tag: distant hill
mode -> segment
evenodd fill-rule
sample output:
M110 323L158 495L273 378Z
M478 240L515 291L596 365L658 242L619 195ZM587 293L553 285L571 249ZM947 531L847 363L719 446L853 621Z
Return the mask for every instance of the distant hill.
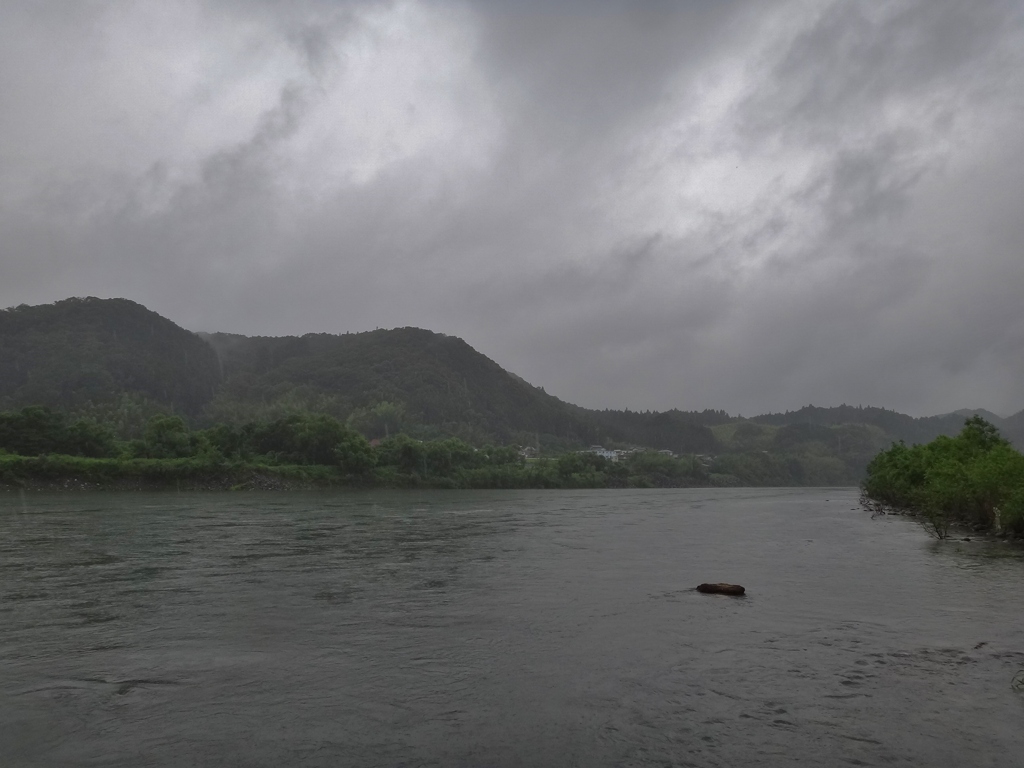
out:
M1005 418L985 409L960 409L946 416L955 417L961 420L977 415L997 427L1003 435L1016 445L1019 449L1024 448L1024 410Z
M535 433L545 433L578 443L600 438L599 426L580 409L563 402L507 372L460 339L412 327L341 335L311 334L300 337L248 337L216 333L204 336L220 356L225 380L209 412L213 418L238 421L296 407L324 411L343 419L352 417L373 437L400 429L430 426L438 430L472 438L508 441L526 436L533 442Z
M112 401L124 393L133 393L188 415L197 416L214 395L221 378L216 354L205 341L139 304L123 299L72 298L48 305L20 306L0 311L0 410L36 404L74 410L90 404Z
M641 446L684 453L718 455L719 472L748 478L758 473L774 482L850 482L860 476L870 457L896 440L923 444L942 434L957 434L970 411L919 418L872 406L804 407L797 411L740 419L723 411L685 412L640 412L584 409L560 400L504 369L460 339L413 327L338 335L310 334L299 337L249 337L223 333L195 334L129 300L85 298L0 311L0 411L37 403L114 418L118 415L92 406L125 399L185 415L197 426L273 419L300 410L326 413L351 424L372 439L401 431L423 439L453 435L478 445L488 442L534 445L553 451L597 444L612 447ZM982 411L1009 438L1024 445L1024 411L1006 419ZM137 413L131 427L137 431L145 421Z
M955 413L938 416L916 418L883 408L842 405L834 407L805 406L797 411L757 416L750 420L755 422L774 425L797 424L831 425L862 424L878 427L894 440L903 440L909 444L929 442L939 435L955 435L963 426L966 416Z
M1004 436L1011 440L1019 450L1024 450L1024 410L1001 420L1001 423L993 422L1000 429Z
M975 416L979 416L990 423L994 424L1005 421L1004 418L986 409L965 409L959 409L948 415L953 415L966 419Z
M495 442L542 445L558 449L601 443L632 443L679 451L713 451L719 446L707 425L729 417L722 412L649 414L589 411L557 399L509 372L459 339L412 327L341 335L311 334L300 337L249 337L227 334L195 334L134 302L123 299L72 298L49 305L22 306L0 311L0 410L40 404L111 420L137 434L147 415L159 409L188 416L196 425L274 418L300 409L321 412L346 420L372 438L400 430L425 438L456 435L475 443Z
M960 432L966 419L975 415L980 416L993 425L1020 450L1024 448L1024 410L1005 419L985 409L963 409L947 414L917 418L882 408L841 405L827 408L807 406L796 411L777 414L768 414L755 417L750 422L780 426L804 424L836 428L846 425L866 425L876 428L884 437L886 444L901 440L909 445L929 443L940 435L953 436Z
M566 403L510 373L460 339L413 327L342 335L312 334L300 337L248 337L224 334L204 335L221 357L225 382L207 413L213 420L240 421L277 414L291 408L318 410L348 420L371 438L400 430L422 435L453 434L478 443L489 441L534 445L580 445L635 442L676 451L711 451L718 443L699 415L689 418L679 412L652 414L589 411Z

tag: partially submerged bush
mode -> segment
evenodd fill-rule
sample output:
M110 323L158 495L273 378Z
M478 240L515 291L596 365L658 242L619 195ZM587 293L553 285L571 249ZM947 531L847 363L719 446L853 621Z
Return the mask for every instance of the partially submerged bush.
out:
M967 420L961 433L956 438L940 437L928 444L909 447L900 443L881 453L869 464L867 477L862 486L867 496L884 504L920 512L931 531L940 538L945 538L952 524L957 523L984 529L999 527L1013 533L1024 533L1024 457L1002 438L994 426L976 416Z

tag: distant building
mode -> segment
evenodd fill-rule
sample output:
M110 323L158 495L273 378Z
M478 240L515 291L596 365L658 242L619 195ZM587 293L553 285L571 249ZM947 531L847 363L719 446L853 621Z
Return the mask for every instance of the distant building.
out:
M599 445L591 445L587 452L600 456L612 462L616 462L619 460L618 451L606 449Z

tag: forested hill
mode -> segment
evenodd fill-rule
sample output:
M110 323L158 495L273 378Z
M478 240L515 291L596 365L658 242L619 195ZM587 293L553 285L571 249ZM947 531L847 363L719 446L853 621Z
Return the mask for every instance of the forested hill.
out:
M801 423L827 426L828 425L857 423L877 426L896 439L903 440L909 444L928 442L941 434L955 435L963 425L966 416L954 414L920 418L916 418L884 408L843 405L829 408L806 406L794 412L761 415L753 418L755 422L780 426L788 424Z
M412 327L339 335L320 334L275 338L192 333L136 303L122 299L72 298L49 305L22 306L0 311L0 412L36 404L97 418L124 432L138 433L148 417L164 410L184 415L197 426L275 419L300 410L325 413L354 426L371 438L402 431L424 439L453 434L474 443L495 442L536 445L560 449L613 441L681 451L714 451L718 444L708 425L729 418L723 412L643 414L589 411L562 401L506 371L460 339Z
M454 435L475 443L494 442L563 447L613 442L638 444L678 451L713 451L718 445L702 414L649 414L589 411L566 403L510 373L460 339L413 327L342 335L312 334L301 337L248 337L223 334L204 335L221 357L225 382L206 412L211 420L235 423L276 417L292 410L320 411L346 421L370 437L382 437L401 431L426 437Z
M371 438L401 431L455 434L475 442L487 440L533 444L539 432L579 443L601 439L599 426L580 409L563 402L507 372L460 339L412 327L341 335L311 334L300 337L246 337L219 333L203 336L219 354L225 375L221 389L207 411L210 419L232 422L271 418L295 409L323 412L352 423Z
M779 426L797 424L832 426L847 424L864 424L878 427L894 440L901 440L909 444L927 443L942 435L953 436L962 429L965 419L977 414L995 426L1009 439L1020 447L1024 447L1024 410L1008 418L1002 418L988 411L977 409L963 409L948 414L916 418L884 408L843 405L825 408L811 405L792 412L761 415L753 418L754 422Z
M171 412L186 416L193 427L272 421L303 411L330 415L372 438L403 432L421 440L454 435L478 446L490 442L534 446L546 453L598 444L615 448L637 446L685 453L718 455L722 473L746 477L762 472L764 482L846 482L859 476L870 457L896 440L925 443L940 434L957 434L967 412L919 419L880 408L809 406L795 412L740 419L721 411L687 412L594 411L568 404L517 377L459 339L412 327L339 335L311 334L300 337L249 337L226 334L195 334L129 300L88 298L0 310L0 411L40 404L103 421L124 437L137 437L154 413ZM995 423L1011 439L1024 443L1024 412Z
M214 395L221 379L216 353L199 337L137 303L123 299L72 298L48 305L20 306L0 311L0 411L28 405L44 405L72 411L95 403L108 402L126 392L186 415L197 417Z

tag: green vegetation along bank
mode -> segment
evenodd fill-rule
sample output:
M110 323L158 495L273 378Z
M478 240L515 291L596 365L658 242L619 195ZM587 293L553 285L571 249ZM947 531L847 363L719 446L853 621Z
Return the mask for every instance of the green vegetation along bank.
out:
M927 444L908 446L900 442L875 457L869 465L863 487L866 496L878 503L918 515L938 538L946 538L953 527L965 527L975 531L991 532L1018 537L1024 536L1024 457L1001 436L996 428L980 417L974 416L966 421L964 428L956 437L941 436Z
M295 414L271 421L252 421L237 427L223 423L203 430L191 430L180 416L156 416L148 420L140 439L121 440L109 425L84 419L70 420L66 414L39 406L0 414L0 487L8 489L184 489L370 487L399 488L537 488L680 487L739 484L737 477L716 474L697 456L675 457L652 451L636 451L617 463L591 452L568 452L553 458L529 459L517 447L486 445L477 449L456 437L422 442L402 433L371 444L361 433L331 417L312 413Z
M76 417L42 406L32 406L0 414L0 488L11 489L185 489L371 487L396 488L645 488L737 486L839 485L848 479L842 462L826 455L778 455L762 449L740 453L675 455L647 449L618 452L613 461L594 451L571 451L537 458L532 449L487 444L477 448L458 438L419 440L402 433L372 442L351 426L325 414L302 412L275 419L192 429L181 416L157 415L146 420L137 438L123 438L118 424ZM925 445L896 444L877 454L868 466L863 490L874 502L921 515L935 533L943 538L954 524L1024 536L1024 458L986 421L975 415L956 437L942 436ZM781 428L745 423L719 426L723 440L777 446L806 439L824 427L790 425ZM853 442L858 430L826 432Z

